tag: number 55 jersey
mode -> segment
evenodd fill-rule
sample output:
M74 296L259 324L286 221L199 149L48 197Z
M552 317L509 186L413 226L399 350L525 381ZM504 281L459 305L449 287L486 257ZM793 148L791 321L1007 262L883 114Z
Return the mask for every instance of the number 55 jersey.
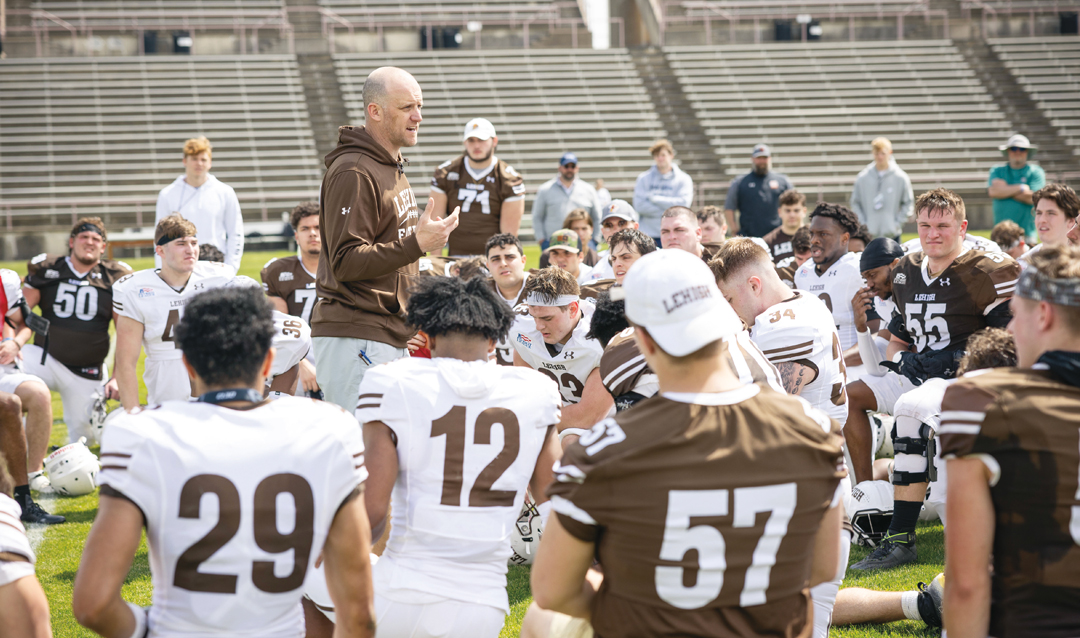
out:
M106 425L101 448L101 494L131 500L144 514L154 593L149 618L150 636L219 635L282 638L304 636L304 619L300 604L305 576L322 549L335 514L366 479L361 432L352 416L330 403L287 397L246 409L232 409L208 403L177 401L123 415Z
M361 384L356 417L361 423L380 422L390 428L396 441L399 470L392 494L390 536L384 553L372 571L376 595L401 603L428 604L432 598L487 605L509 612L505 575L511 552L510 536L521 511L525 493L550 427L559 421L561 400L554 382L528 368L499 366L485 361L466 362L447 358L410 358L369 369Z
M845 474L839 425L804 401L753 383L728 392L701 394L663 393L598 424L565 450L548 493L559 522L571 536L595 545L605 581L593 600L591 622L598 637L697 636L704 638L735 636L811 636L812 612L808 587L816 535L826 510L840 501L839 481Z

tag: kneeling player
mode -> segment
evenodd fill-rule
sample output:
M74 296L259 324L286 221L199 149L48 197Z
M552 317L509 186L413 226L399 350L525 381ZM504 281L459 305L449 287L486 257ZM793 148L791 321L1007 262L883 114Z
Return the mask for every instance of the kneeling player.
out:
M511 551L510 535L524 502L527 486L540 495L551 480L551 468L559 454L553 428L559 420L561 398L556 385L534 370L488 364L488 356L513 323L512 310L480 279L427 278L419 283L408 303L408 323L428 335L432 358L407 358L371 369L362 381L356 417L364 426L369 472L366 500L375 538L382 534L392 496L392 526L386 549L373 569L379 637L493 638L499 635L509 608L505 576Z
M374 624L369 562L370 530L361 494L366 474L361 436L354 418L331 404L296 398L264 402L261 389L273 362L271 306L259 289L217 289L192 298L175 332L198 402L171 401L157 407L119 416L106 428L101 449L101 504L84 549L73 595L74 616L81 624L105 636L144 636L149 625L154 635L303 636L305 619L300 604L305 577L321 553L343 635L373 636ZM154 605L147 610L123 600L120 593L145 527L149 542Z

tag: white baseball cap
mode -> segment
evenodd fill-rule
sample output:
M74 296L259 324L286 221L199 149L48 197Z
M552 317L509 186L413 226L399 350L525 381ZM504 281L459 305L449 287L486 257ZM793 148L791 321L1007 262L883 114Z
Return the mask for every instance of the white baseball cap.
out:
M464 130L464 140L471 138L476 138L482 140L487 140L497 135L494 127L491 122L484 118L474 118L467 123Z
M720 292L710 268L699 258L683 250L658 250L642 257L629 269L622 288L613 288L611 298L621 297L625 299L625 314L630 321L645 328L649 334L667 354L678 357L688 355L717 340L738 333L742 328L742 322Z

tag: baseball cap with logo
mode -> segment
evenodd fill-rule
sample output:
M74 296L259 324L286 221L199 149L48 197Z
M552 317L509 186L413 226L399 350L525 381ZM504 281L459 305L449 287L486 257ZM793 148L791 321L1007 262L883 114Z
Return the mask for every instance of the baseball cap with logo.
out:
M568 229L561 229L552 234L549 243L549 249L560 249L575 253L579 253L581 248L580 237L575 231Z
M610 218L620 218L632 222L639 222L639 215L629 203L621 199L615 199L606 208L602 217L601 222Z
M738 333L742 328L742 322L720 292L710 269L701 259L683 250L659 250L639 258L628 272L621 288L611 288L611 299L625 298L625 314L630 321L645 328L648 333L667 354L677 357L686 356L717 340Z
M767 144L761 143L754 146L752 152L752 158L755 158L763 156L767 157L771 157L771 150Z
M562 155L559 164L560 166L564 166L569 163L578 164L578 159L573 152L567 152Z
M464 132L464 139L475 138L482 140L487 140L497 135L494 127L491 122L484 118L474 118L466 124Z

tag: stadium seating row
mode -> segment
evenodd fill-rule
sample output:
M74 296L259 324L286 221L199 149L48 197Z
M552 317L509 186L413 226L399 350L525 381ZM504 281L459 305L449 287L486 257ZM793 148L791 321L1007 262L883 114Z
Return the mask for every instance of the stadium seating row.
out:
M1074 37L1040 37L1030 38L989 40L989 43L1017 81L1036 103L1053 126L1058 128L1066 142L1073 148L1080 146L1080 55L1080 42Z

